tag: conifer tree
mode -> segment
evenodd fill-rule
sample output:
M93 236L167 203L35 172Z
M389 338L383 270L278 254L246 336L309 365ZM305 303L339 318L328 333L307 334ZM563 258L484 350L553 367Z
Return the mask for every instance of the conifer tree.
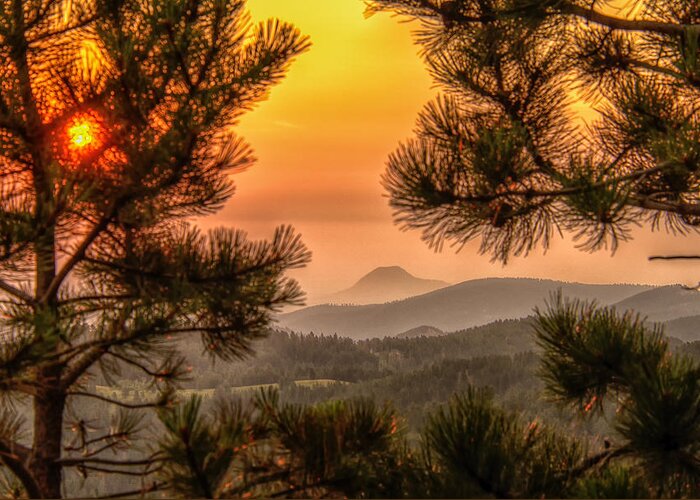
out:
M167 430L159 445L165 464L159 476L167 494L192 498L286 497L291 498L345 497L358 498L402 498L419 491L412 487L417 463L406 449L398 418L389 407L378 407L372 400L332 401L313 406L281 404L277 390L264 390L256 396L247 411L237 403L221 403L212 411L204 411L200 399L193 399L176 408L160 410L161 420Z
M536 312L536 336L543 350L541 373L548 391L555 399L585 415L601 414L605 406L615 405L613 424L616 435L599 458L607 462L616 461L628 466L627 477L631 480L629 496L643 488L648 497L697 497L700 493L700 366L689 357L671 353L660 326L649 326L639 316L629 312L620 315L614 308L598 308L595 304L563 299L559 294L552 299L545 310ZM606 478L598 476L594 481L605 482Z
M444 93L421 112L415 138L403 144L391 155L383 181L399 222L407 228L422 230L423 239L436 248L448 241L460 246L481 236L481 251L502 262L547 244L558 233L571 232L584 250L618 246L638 223L685 235L700 226L700 151L699 76L700 7L695 0L631 1L616 11L610 2L503 0L370 0L369 12L389 11L419 22L417 38L428 68ZM606 405L617 404L615 441L599 454L588 457L572 471L592 471L573 484L555 486L555 495L697 497L700 473L700 373L696 362L670 354L659 329L630 314L558 298L536 317L536 334L543 350L542 374L552 396L586 414L596 414ZM471 478L475 491L498 496L553 494L551 489L529 490L531 478L525 473L499 476L499 471L511 471L543 459L529 446L524 464L513 463L503 445L516 423L485 408L484 402L471 393L431 419L427 432L443 468ZM571 104L583 96L600 114L587 128L579 126ZM480 438L479 451L466 445Z
M208 356L226 361L248 354L252 340L262 335L273 311L281 305L299 302L302 297L298 284L283 273L306 263L310 254L290 227L279 228L270 242L250 242L241 231L218 229L205 234L186 224L186 218L214 213L234 194L230 174L252 164L251 148L233 134L232 126L282 78L291 60L306 50L310 43L292 26L274 19L253 27L242 0L3 0L0 4L0 332L0 462L30 497L55 498L62 496L62 478L67 470L135 475L158 463L158 455L130 461L108 451L130 449L139 421L127 412L111 422L88 422L70 410L80 401L99 401L130 409L168 405L173 383L186 374L186 365L176 349L178 340L199 337ZM127 405L96 392L90 378L99 368L106 379L128 367L147 377L162 395L151 401ZM15 404L31 402L34 421L23 422ZM64 436L71 426L73 440Z
M448 241L459 246L481 237L481 251L503 261L549 243L552 237L564 232L572 233L583 249L615 248L639 224L682 234L695 231L700 223L699 173L700 161L700 124L697 110L700 94L700 10L693 0L635 0L616 10L610 2L571 0L371 0L368 12L390 11L420 22L417 38L429 70L444 92L420 113L415 138L404 143L391 155L383 181L398 219L405 227L419 230L430 245L438 248ZM600 114L595 122L583 128L570 104L585 97Z
M607 414L614 431L598 449L536 421L525 423L520 415L499 409L485 391L472 389L458 395L428 418L423 434L426 454L430 459L425 464L431 497L562 498L696 498L700 492L700 366L689 358L671 353L659 327L651 327L635 315L555 296L544 310L535 312L536 338L542 349L541 374L548 394L580 419L599 418L608 405L615 409Z

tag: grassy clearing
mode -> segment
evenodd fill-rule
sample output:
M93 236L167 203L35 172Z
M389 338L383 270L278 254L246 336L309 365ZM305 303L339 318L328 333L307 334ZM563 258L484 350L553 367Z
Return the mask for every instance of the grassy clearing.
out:
M158 392L151 388L143 387L111 387L98 385L95 392L100 396L126 403L153 401L157 400L159 396ZM215 397L215 389L180 389L175 392L177 400L186 400L196 395L205 399L209 399ZM342 385L349 385L349 382L331 379L317 379L315 380L294 380L294 384L301 387L313 388L333 386L337 384ZM229 394L234 395L248 395L256 392L262 389L279 388L279 383L273 384L263 384L232 387L228 389Z

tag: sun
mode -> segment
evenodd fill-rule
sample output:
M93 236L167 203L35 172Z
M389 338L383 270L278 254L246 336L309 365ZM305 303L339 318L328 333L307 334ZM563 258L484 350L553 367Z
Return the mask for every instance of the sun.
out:
M75 148L80 149L94 146L97 140L97 131L98 125L93 121L88 118L83 117L75 120L68 130L68 134L71 145Z

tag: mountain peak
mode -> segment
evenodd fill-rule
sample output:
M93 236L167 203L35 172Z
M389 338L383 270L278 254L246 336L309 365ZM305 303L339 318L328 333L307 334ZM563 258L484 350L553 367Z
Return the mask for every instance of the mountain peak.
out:
M384 267L378 267L368 273L359 280L357 284L367 281L374 280L401 279L418 279L400 266L388 266Z
M358 304L381 303L402 299L412 296L430 292L450 285L445 282L419 278L413 275L400 266L386 266L376 268L364 276L351 287L330 297L331 301L338 303L351 303Z

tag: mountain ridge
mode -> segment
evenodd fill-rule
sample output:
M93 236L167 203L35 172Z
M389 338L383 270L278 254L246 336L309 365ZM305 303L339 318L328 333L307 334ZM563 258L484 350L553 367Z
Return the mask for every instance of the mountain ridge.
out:
M405 299L382 304L348 305L341 306L325 304L313 306L278 316L280 325L296 331L343 335L355 338L364 338L393 336L422 325L429 325L444 331L453 331L486 324L495 320L520 318L530 315L535 306L542 306L549 295L559 289L565 295L586 300L596 299L603 305L611 305L653 288L645 285L596 285L527 278L483 278L464 282Z

